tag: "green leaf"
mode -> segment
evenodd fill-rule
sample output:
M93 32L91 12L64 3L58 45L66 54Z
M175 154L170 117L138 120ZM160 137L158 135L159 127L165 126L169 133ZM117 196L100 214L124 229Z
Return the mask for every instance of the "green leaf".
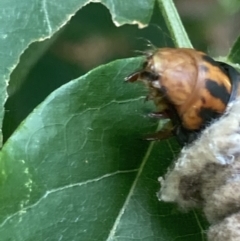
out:
M116 1L108 0L101 0L101 2L110 10L112 17L113 21L117 27L127 23L130 24L138 24L139 27L146 27L149 22L153 11L155 0L148 0L128 1L114 0Z
M231 49L228 55L227 59L228 61L234 63L238 63L239 65L240 61L240 36L239 36Z
M26 119L4 145L0 155L0 184L0 233L1 241L12 240L16 241L37 240L98 240L165 240L204 240L205 223L197 213L180 214L173 205L162 203L157 200L156 193L159 188L157 178L165 173L167 169L179 148L174 140L149 143L140 139L145 133L154 132L157 128L157 122L143 116L154 109L152 102L144 103L146 91L141 84L132 84L123 82L124 77L139 67L143 59L125 59L97 68L86 75L67 84L55 91L40 105Z
M224 10L227 14L232 15L238 12L240 8L240 1L238 0L227 1L223 0L218 0L218 1L220 5Z
M57 31L68 22L71 17L82 7L91 2L92 1L86 0L50 1L43 0L27 1L2 0L4 1L0 1L0 17L1 15L0 27L1 31L0 36L0 63L1 61L0 74L1 78L0 83L0 147L2 138L1 130L4 111L4 106L7 96L6 88L12 71L15 68L19 61L20 56L29 45L31 43L37 41L41 41L52 36ZM154 1L152 0L141 0L134 4L125 2L119 0L113 1L108 0L98 1L103 3L111 12L115 24L120 25L127 23L136 24L136 23L140 26L145 26L149 21L152 13Z
M176 46L177 47L193 48L192 47L192 45L190 41L182 23L179 16L174 4L172 0L158 0L159 6L161 11L163 15L171 35Z

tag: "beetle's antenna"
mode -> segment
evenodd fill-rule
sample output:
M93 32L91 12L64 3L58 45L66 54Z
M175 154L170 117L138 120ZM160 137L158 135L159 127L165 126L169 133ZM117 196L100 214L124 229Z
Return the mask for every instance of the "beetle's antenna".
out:
M139 40L143 40L146 44L148 48L149 47L151 49L155 50L157 48L151 41L147 39L142 37L138 37L137 39Z
M143 54L145 56L146 55L146 51L138 50L134 50L134 53L136 53L142 56Z
M147 57L148 58L152 56L153 55L153 51L150 50L148 51L135 50L134 52L140 54L142 57L142 55Z
M167 46L166 39L172 39L170 40L175 41L173 39L167 32L163 31L163 30L159 25L155 24L149 24L151 25L158 29L159 31L160 29L160 31L163 35L165 43L166 47Z

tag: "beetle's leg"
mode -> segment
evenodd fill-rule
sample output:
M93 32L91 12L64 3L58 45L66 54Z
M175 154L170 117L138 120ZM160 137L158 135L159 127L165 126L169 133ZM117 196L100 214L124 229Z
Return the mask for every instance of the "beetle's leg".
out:
M143 138L144 140L151 141L155 141L167 139L172 136L174 135L174 128L171 123L172 122L168 122L162 127L163 128L155 133L146 134Z
M151 82L157 81L159 79L159 75L152 71L145 71L145 70L141 72L140 75L141 78L147 80Z
M138 80L139 80L139 79L141 75L141 71L137 71L131 74L124 78L126 79L123 79L127 82L134 82Z
M125 76L125 81L128 82L134 82L140 79L144 79L149 81L153 81L158 80L159 76L160 75L155 74L155 73L150 71L140 70L141 71L136 71L132 73L126 77Z
M158 112L152 112L148 114L149 117L154 118L161 119L165 119L170 118L169 113L166 112L168 111L160 111Z

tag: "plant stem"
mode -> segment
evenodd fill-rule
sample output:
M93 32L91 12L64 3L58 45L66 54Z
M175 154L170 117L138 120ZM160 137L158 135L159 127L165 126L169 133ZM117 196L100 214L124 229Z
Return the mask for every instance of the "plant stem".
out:
M192 48L192 45L185 30L178 13L174 4L172 0L158 0L158 3L161 11L166 22L168 28L173 39L175 45L178 47Z

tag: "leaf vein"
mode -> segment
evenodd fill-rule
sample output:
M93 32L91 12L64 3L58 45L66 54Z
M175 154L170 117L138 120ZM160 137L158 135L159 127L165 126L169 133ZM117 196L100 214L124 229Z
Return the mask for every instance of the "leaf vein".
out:
M48 34L50 35L52 32L52 27L50 21L48 12L46 4L46 0L43 0L42 3L43 10L45 17L46 22L48 29Z
M15 213L9 216L0 224L0 228L1 228L10 220L18 215L20 216L25 213L30 209L35 207L38 205L45 199L50 195L57 192L62 191L69 188L78 187L89 184L90 183L97 182L109 177L111 177L119 174L123 174L136 172L139 170L137 169L132 169L130 170L120 170L97 177L90 180L85 181L77 183L71 184L61 187L46 191L46 192L37 202L33 204L23 208Z

